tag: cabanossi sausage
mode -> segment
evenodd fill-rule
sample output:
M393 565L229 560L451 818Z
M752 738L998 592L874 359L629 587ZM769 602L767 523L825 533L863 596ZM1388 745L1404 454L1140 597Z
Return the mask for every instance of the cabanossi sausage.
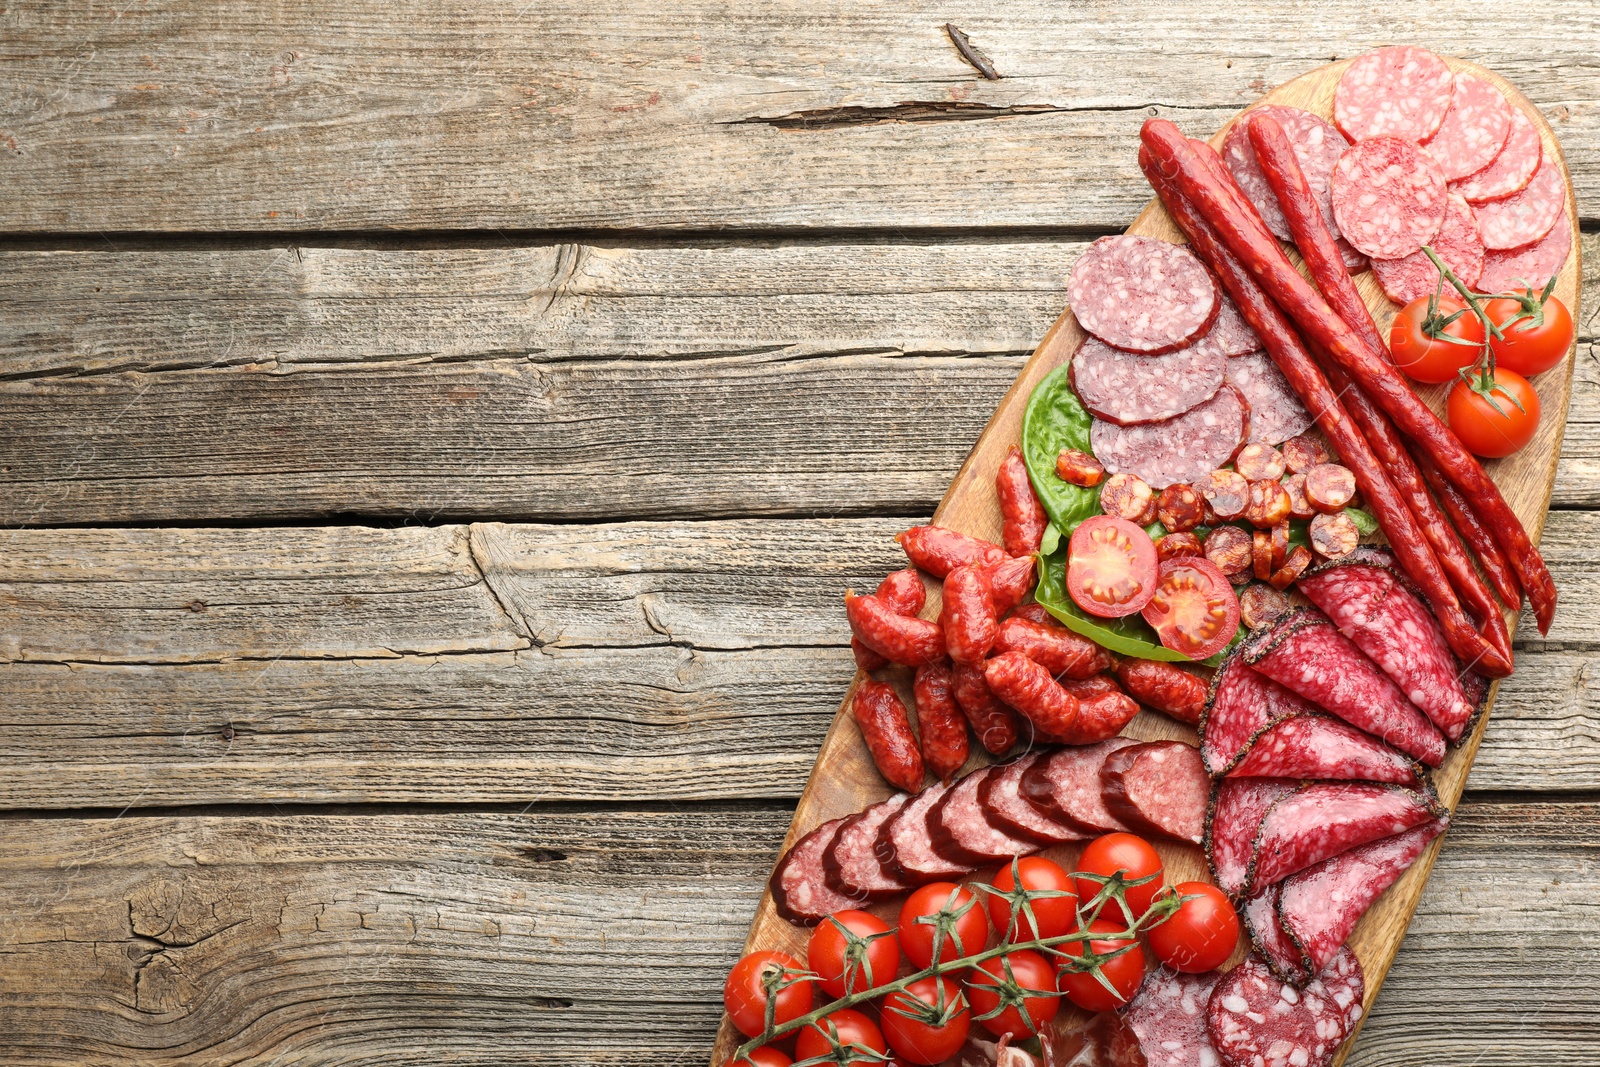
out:
M1032 555L1038 551L1049 520L1033 489L1020 449L1013 445L1002 460L996 478L996 490L1003 521L1003 547L1010 556Z
M902 790L914 793L922 788L924 777L924 764L911 729L907 710L892 685L871 679L863 679L858 686L852 700L852 713L864 740L880 772L889 783Z

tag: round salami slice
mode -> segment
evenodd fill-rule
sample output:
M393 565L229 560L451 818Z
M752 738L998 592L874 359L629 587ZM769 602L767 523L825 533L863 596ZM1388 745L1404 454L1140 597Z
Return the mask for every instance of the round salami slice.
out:
M1470 205L1458 193L1450 193L1445 215L1439 231L1429 244L1433 250L1462 282L1470 287L1477 284L1484 268L1485 248L1479 236L1475 215ZM1401 259L1372 259L1372 270L1381 287L1390 300L1402 305L1420 297L1432 294L1440 284L1441 275L1427 256L1421 249Z
M1210 399L1223 384L1228 358L1216 345L1207 342L1210 335L1183 349L1159 356L1133 354L1109 347L1093 338L1086 339L1071 361L1071 382L1085 408L1098 418L1121 425L1133 425L1170 419Z
M1224 388L1202 404L1178 416L1164 421L1125 427L1096 419L1091 428L1091 445L1096 456L1110 473L1135 474L1155 489L1161 489L1176 483L1195 483L1211 471L1225 465L1245 440L1249 425L1249 407L1237 389ZM1239 360L1228 360L1230 372Z
M1219 292L1208 271L1186 247L1150 238L1121 235L1099 238L1075 262L1068 285L1069 303L1082 328L1107 344L1127 351L1156 354L1182 348L1210 329L1220 307Z
M1548 234L1566 206L1567 188L1559 165L1547 155L1525 188L1509 197L1476 205L1475 210L1480 234L1486 248L1494 250L1516 249L1532 244Z
M983 782L979 792L979 800L992 823L1014 837L1031 839L1044 846L1079 839L1084 836L1066 822L1047 817L1021 794L1022 776L1035 764L1046 757L1046 753L1035 752L1003 766Z
M973 870L974 866L948 861L934 852L928 820L929 813L952 787L936 784L916 796L884 824L880 831L876 850L879 857L903 881L914 884L960 878Z
M1334 120L1341 132L1352 141L1359 142L1380 137L1397 137L1420 143L1433 136L1442 126L1451 103L1453 89L1452 74L1440 57L1425 49L1412 46L1385 47L1357 57L1341 77L1334 94Z
M1365 991L1364 976L1358 958L1348 946L1342 946L1316 978L1334 1002L1343 1010L1347 1032L1352 1032L1362 1017Z
M1027 855L1038 850L1038 843L1009 835L996 827L989 819L979 799L979 789L996 768L988 767L963 777L930 811L927 820L935 852L950 861L975 867L1017 855Z
M858 901L880 900L912 888L910 884L884 866L877 853L877 839L882 826L912 798L907 794L897 795L871 806L847 821L823 856L826 882L831 890Z
M1302 991L1276 977L1261 957L1253 953L1222 978L1214 990L1207 1009L1207 1034L1226 1067L1322 1067L1348 1034L1344 1011L1323 988L1312 984Z
M1202 341L1211 343L1229 357L1237 357L1261 350L1263 346L1258 336L1246 321L1234 302L1223 292L1217 320Z
M1513 108L1509 133L1505 143L1492 162L1481 170L1455 183L1455 189L1471 203L1478 204L1507 197L1525 188L1539 167L1543 157L1542 143L1536 126L1520 108Z
M1537 291L1563 267L1572 250L1572 229L1563 210L1549 232L1535 244L1517 250L1488 252L1477 285L1480 291L1490 293L1506 291L1526 282Z
M1462 72L1454 74L1450 106L1438 131L1424 146L1440 167L1448 181L1454 181L1474 174L1490 164L1503 148L1510 133L1513 108L1497 88L1470 74Z
M823 857L825 852L834 842L840 829L852 816L847 816L821 824L797 841L782 858L771 876L769 887L776 909L780 915L792 924L807 926L814 925L831 913L858 906L858 901L834 891L827 886Z
M1375 259L1397 259L1410 255L1434 237L1442 223L1447 203L1446 184L1438 165L1417 144L1393 137L1381 137L1357 143L1341 156L1335 168L1331 182L1333 210L1343 236L1356 250Z
M1249 442L1275 445L1301 434L1310 428L1314 420L1277 366L1264 351L1229 360L1226 369L1226 381L1243 395L1249 407Z
M1263 114L1274 118L1282 127L1333 236L1337 239L1339 231L1331 209L1329 180L1337 161L1349 144L1338 129L1321 117L1298 108L1275 105L1265 105L1251 110L1251 114ZM1291 240L1291 234L1275 195L1263 175L1243 122L1237 122L1230 130L1223 147L1223 157L1235 179L1255 206L1270 230L1282 240Z
M1146 978L1135 997L1123 1010L1123 1018L1136 1036L1147 1067L1216 1067L1218 1058L1207 1037L1206 1015L1211 993L1223 975L1215 970L1200 974L1178 973L1161 968Z

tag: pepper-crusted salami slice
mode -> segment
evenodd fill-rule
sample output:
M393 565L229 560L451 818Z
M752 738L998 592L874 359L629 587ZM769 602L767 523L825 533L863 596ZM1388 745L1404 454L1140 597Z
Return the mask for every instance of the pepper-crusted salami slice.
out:
M1069 304L1083 328L1109 345L1129 351L1156 354L1186 346L1210 328L1220 308L1218 289L1198 259L1185 247L1151 238L1119 235L1097 239L1075 262L1068 284Z
M979 800L992 824L1013 837L1030 839L1044 846L1083 838L1073 827L1063 821L1047 817L1021 794L1021 784L1024 774L1035 764L1046 757L1047 753L1035 752L1000 767L985 779L979 789Z
M1476 218L1472 208L1459 194L1449 193L1445 215L1439 230L1430 243L1433 250L1451 271L1468 287L1477 285L1484 270L1485 249L1478 232ZM1403 304L1435 292L1440 282L1440 273L1421 249L1401 259L1373 259L1371 268L1385 294L1394 302Z
M1102 798L1109 813L1137 831L1200 844L1203 838L1211 782L1196 747L1177 741L1154 741L1117 750L1108 756L1101 767Z
M1375 259L1397 259L1410 255L1434 237L1442 224L1447 202L1447 187L1438 165L1414 143L1392 137L1383 137L1355 144L1339 158L1331 182L1333 210L1344 238L1358 251Z
M1304 986L1312 977L1305 970L1300 951L1279 922L1278 901L1282 883L1267 887L1246 900L1240 910L1251 942L1277 977L1298 987Z
M1545 156L1525 189L1505 198L1474 206L1481 238L1487 249L1496 250L1516 249L1532 244L1550 232L1566 205L1567 189L1560 167L1552 157Z
M1539 167L1543 156L1542 143L1536 126L1520 108L1512 108L1510 131L1506 142L1492 162L1481 170L1452 185L1469 203L1478 204L1507 197L1525 188Z
M1271 358L1263 351L1228 360L1226 371L1226 382L1238 389L1248 403L1250 415L1248 440L1252 443L1275 445L1306 432L1313 424L1313 418Z
M1333 235L1340 236L1331 209L1329 180L1335 164L1350 143L1336 127L1319 116L1298 108L1276 105L1265 105L1250 110L1249 115L1266 114L1278 121L1288 138ZM1221 154L1230 171L1273 233L1282 240L1292 240L1287 223L1276 198L1262 171L1247 133L1247 122L1239 121L1231 128L1225 140Z
M1262 778L1221 780L1214 785L1210 802L1204 847L1216 884L1231 896L1237 897L1243 890L1248 876L1255 839L1267 811L1279 800L1294 791L1297 785L1294 780Z
M1225 356L1232 357L1240 356L1261 350L1262 343L1231 299L1219 290L1220 308L1217 318L1210 331L1202 338L1222 351Z
M934 852L928 820L929 813L952 787L937 785L922 791L887 821L880 830L876 853L896 876L907 882L915 884L960 878L974 870L972 866L948 861Z
M1452 73L1440 58L1428 50L1412 46L1385 47L1357 57L1341 77L1334 95L1334 120L1342 133L1356 143L1379 137L1403 138L1420 143L1430 138L1442 127L1453 95Z
M840 829L852 816L846 816L821 824L794 844L778 863L768 884L777 911L789 923L805 926L814 925L831 913L856 906L858 902L827 887L823 855L835 840Z
M1238 390L1223 387L1209 400L1174 418L1158 422L1125 427L1095 419L1091 428L1091 443L1095 454L1110 472L1134 474L1157 490L1179 482L1195 483L1212 470L1227 463L1245 439L1249 426L1249 409ZM1239 360L1229 360L1230 367Z
M960 781L931 809L927 819L935 852L949 860L975 867L1011 856L1030 854L1038 849L1037 843L1008 835L991 821L979 799L979 788L997 768L987 767L973 773Z
M1344 1010L1314 983L1302 991L1276 977L1262 958L1252 953L1216 985L1207 1009L1207 1034L1226 1067L1323 1067L1347 1035Z
M1558 216L1549 233L1533 244L1520 249L1486 252L1483 268L1477 284L1484 292L1502 292L1518 286L1525 281L1537 290L1563 267L1572 249L1572 230L1564 209Z
M1246 887L1251 893L1350 849L1404 831L1435 819L1441 813L1431 795L1391 785L1349 782L1319 782L1301 788L1275 802L1263 818L1255 838Z
M1513 108L1497 88L1470 74L1458 71L1453 77L1450 105L1439 129L1423 146L1440 166L1447 181L1459 180L1474 174L1490 164L1503 148L1510 133Z
M1347 1032L1352 1032L1363 1015L1363 1000L1365 993L1364 976L1359 961L1354 952L1346 946L1338 950L1316 979L1344 1013Z
M1213 677L1199 726L1201 756L1207 769L1213 776L1220 777L1232 770L1242 758L1249 744L1267 728L1292 717L1315 712L1316 707L1293 692L1249 667L1242 653L1269 638L1253 636L1229 656Z
M1135 997L1122 1011L1123 1018L1136 1036L1147 1067L1215 1067L1219 1060L1207 1037L1206 1014L1212 991L1223 976L1219 970L1198 974L1177 973L1161 967L1146 978Z
M1098 418L1123 426L1170 419L1210 399L1222 385L1229 357L1205 338L1178 351L1158 356L1139 355L1117 350L1089 337L1073 357L1070 372L1073 386L1085 408Z
M1232 776L1304 778L1382 782L1417 787L1421 781L1417 765L1401 753L1342 720L1318 713L1295 715L1261 730L1247 745L1236 764L1227 773Z
M883 825L912 799L909 794L899 793L862 811L844 822L831 845L822 853L825 879L828 889L859 902L884 899L911 888L911 884L884 867L877 852L878 835Z
M1281 924L1312 973L1322 972L1348 938L1362 915L1449 824L1442 817L1342 853L1282 881L1279 886L1278 912Z
M1138 743L1131 738L1115 737L1092 745L1067 747L1056 751L1024 773L1021 786L1022 795L1046 816L1067 823L1085 837L1129 829L1106 810L1101 791L1100 771L1107 757L1113 752Z

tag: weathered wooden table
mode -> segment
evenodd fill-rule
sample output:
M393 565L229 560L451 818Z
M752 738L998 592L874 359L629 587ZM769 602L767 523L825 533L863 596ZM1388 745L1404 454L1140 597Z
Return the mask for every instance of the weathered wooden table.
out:
M1586 228L1600 222L1599 14L1586 5L1041 3L896 4L288 3L135 3L0 7L0 524L0 1044L5 1064L703 1063L720 1013L720 991L814 753L852 671L838 597L897 564L891 534L927 515L1033 343L1062 309L1065 272L1088 239L1123 227L1147 197L1133 158L1137 124L1160 112L1201 133L1291 75L1382 42L1414 41L1494 67L1539 102L1564 141ZM1600 371L1593 356L1595 285L1580 330L1576 391L1545 545L1565 604L1548 639L1526 626L1460 814L1353 1064L1594 1064L1600 1033L1600 722ZM944 22L963 27L1005 77L986 82L949 45Z

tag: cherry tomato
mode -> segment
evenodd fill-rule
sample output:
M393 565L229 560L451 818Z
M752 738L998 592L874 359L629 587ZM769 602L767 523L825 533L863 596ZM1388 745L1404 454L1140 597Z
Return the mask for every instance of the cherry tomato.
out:
M1219 967L1232 953L1239 939L1240 923L1235 909L1221 890L1209 883L1195 881L1178 884L1167 891L1181 896L1194 895L1195 899L1184 902L1169 918L1148 930L1148 944L1159 960L1174 970L1191 973L1202 973Z
M724 990L725 1007L736 1028L747 1036L756 1036L764 1031L769 983L776 992L773 1026L781 1025L809 1012L813 1006L813 981L795 977L807 973L799 961L785 952L765 951L748 954L738 961L729 973Z
M1136 994L1145 974L1146 960L1142 948L1136 939L1110 938L1079 942L1068 942L1061 947L1073 956L1083 956L1083 946L1087 943L1090 952L1099 955L1109 954L1131 944L1131 949L1100 964L1099 970L1112 988L1108 990L1091 971L1076 973L1064 964L1059 977L1059 987L1071 1002L1088 1011L1112 1011L1124 1006ZM1101 918L1094 921L1087 929L1090 933L1118 933L1127 929L1120 921Z
M791 1067L793 1060L782 1052L770 1046L763 1046L754 1050L747 1056L729 1062L725 1067Z
M1429 297L1423 297L1406 304L1391 323L1389 341L1394 363L1413 380L1431 383L1441 383L1453 379L1460 368L1474 362L1481 352L1484 335L1482 322L1472 310L1451 297L1438 298L1435 324L1466 310L1446 326L1434 326L1434 336L1427 331Z
M1213 563L1202 557L1174 557L1161 562L1159 581L1149 602L1143 609L1142 617L1157 633L1163 645L1193 660L1202 660L1215 654L1227 645L1237 631L1240 617L1237 597L1229 580Z
M903 992L894 994L885 1000L880 1015L880 1025L890 1048L903 1060L922 1065L935 1065L954 1057L964 1044L970 1029L971 1010L959 987L951 980L940 977L928 977L913 983Z
M1526 376L1536 375L1557 365L1565 356L1572 342L1574 330L1570 311L1559 298L1548 297L1540 308L1537 294L1524 289L1519 291L1526 299L1500 298L1488 300L1485 310L1491 321L1501 328L1504 339L1489 339L1498 366ZM1512 324L1516 316L1526 316Z
M1041 955L1030 950L1019 950L977 964L967 977L968 997L976 1015L984 1016L1004 1004L1003 1010L988 1018L979 1019L981 1025L997 1036L1009 1034L1032 1036L1058 1012L1060 1000L1052 967Z
M867 1015L855 1010L846 1008L837 1010L802 1028L796 1043L795 1059L802 1061L828 1054L838 1048L847 1049L847 1055L841 1060L829 1060L830 1063L882 1064L882 1058L871 1053L887 1054L885 1039L876 1024ZM859 1050L861 1055L848 1055Z
M1066 573L1067 590L1075 603L1086 612L1100 617L1117 618L1137 613L1149 602L1156 586L1158 558L1153 541L1143 529L1124 519L1106 515L1097 515L1082 522L1071 535Z
M1154 874L1150 881L1124 890L1124 897L1132 916L1121 915L1114 901L1108 899L1101 907L1098 915L1110 921L1121 922L1113 929L1124 930L1147 911L1151 902L1164 886L1163 865L1160 856L1146 840L1130 833L1112 833L1097 838L1085 847L1076 866L1079 872L1104 876L1109 876L1120 870L1128 882ZM1103 883L1080 877L1076 882L1077 896L1086 908L1103 887Z
M807 955L809 967L820 977L818 984L828 996L835 999L891 981L899 965L900 953L896 938L886 923L869 913L856 910L845 910L830 916L817 926L809 941Z
M1018 909L1016 928L1012 928L1013 905L1008 896L988 894L988 906L994 930L1011 941L1022 941L1070 934L1076 927L1077 898L1074 893L1074 882L1061 866L1043 857L1030 856L1019 858L1001 868L991 884L1007 895L1015 892L1017 884L1014 871L1020 874L1022 890L1058 891L1066 895L1035 897L1027 901L1027 910Z
M921 887L908 897L899 914L898 935L902 952L918 970L934 963L934 942L937 936L940 943L938 959L944 962L981 951L986 946L988 927L984 910L971 889L949 882L935 882Z
M1481 457L1496 458L1510 455L1525 446L1535 434L1540 416L1540 404L1537 394L1526 378L1514 371L1497 368L1494 374L1494 388L1489 392L1495 406L1461 380L1451 389L1446 402L1446 419L1450 428L1469 451Z

